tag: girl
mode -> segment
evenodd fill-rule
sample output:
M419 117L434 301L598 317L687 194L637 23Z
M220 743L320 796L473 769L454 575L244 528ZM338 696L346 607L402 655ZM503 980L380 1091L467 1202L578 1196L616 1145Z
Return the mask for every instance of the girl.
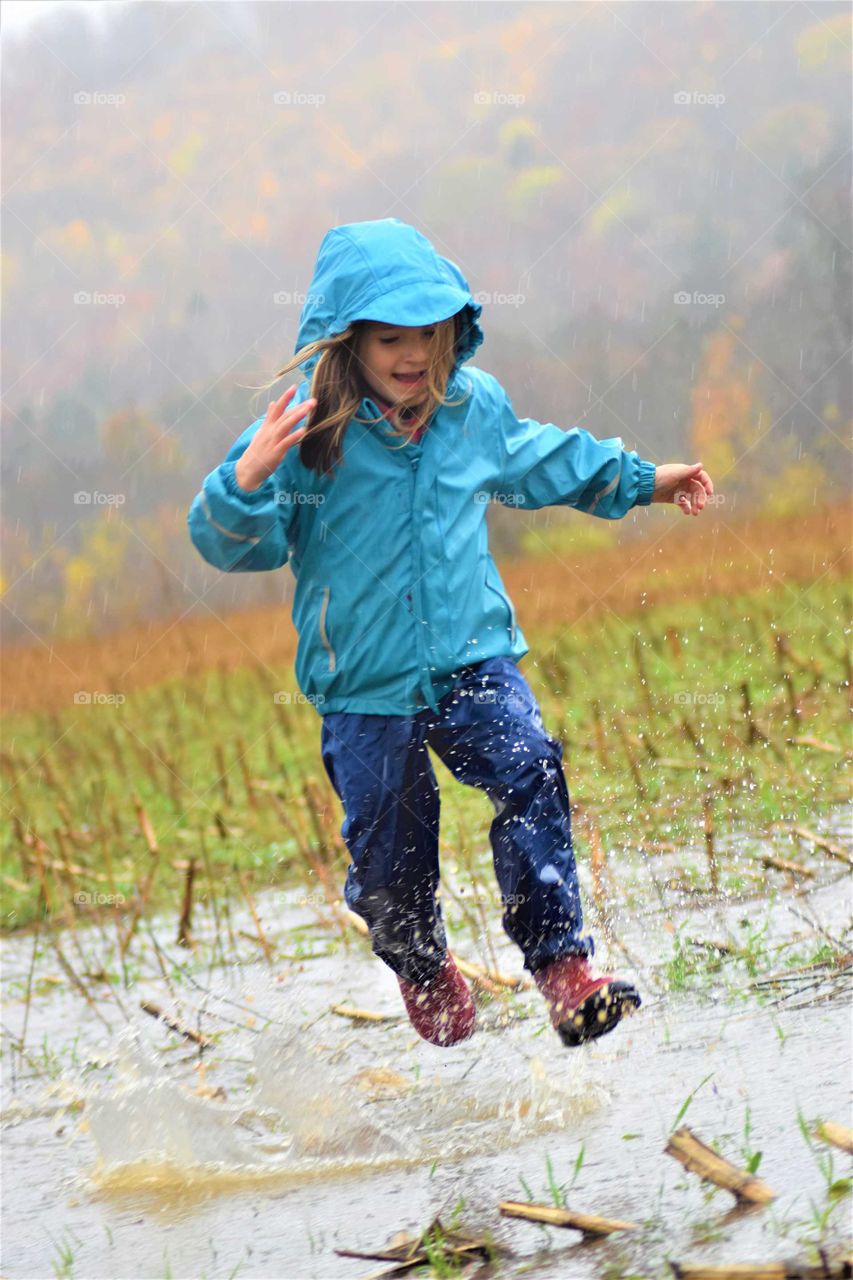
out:
M539 707L517 663L529 650L488 545L486 506L494 500L528 510L560 504L606 519L622 518L633 506L673 500L686 515L700 511L714 487L700 463L657 466L622 448L622 442L518 417L497 378L476 367L462 368L483 341L480 311L460 270L411 225L389 218L335 227L324 236L300 324L294 357L276 378L299 366L304 376L238 438L223 463L207 477L188 514L191 538L205 560L226 572L272 570L290 561L296 580L292 611L299 638L295 668L298 685L320 713L322 761L344 808L342 835L351 856L344 899L368 924L373 950L396 974L410 1020L422 1038L446 1047L472 1035L476 1016L470 993L449 952L437 898L439 794L427 747L431 747L460 781L484 789L496 809L489 833L506 929L545 998L553 1025L566 1045L575 1045L611 1030L641 999L632 984L591 972L592 939L583 933L561 744L544 727Z

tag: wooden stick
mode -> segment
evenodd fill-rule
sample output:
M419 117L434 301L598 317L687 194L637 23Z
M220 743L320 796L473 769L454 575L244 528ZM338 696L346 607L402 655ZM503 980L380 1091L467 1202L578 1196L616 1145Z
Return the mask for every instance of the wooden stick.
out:
M592 881L592 894L605 936L610 943L609 924L604 876L606 864L606 859L600 829L590 813L584 812L581 819L585 828L590 845L590 866Z
M810 748L833 754L844 754L843 748L815 737L802 735L789 738L786 740L788 745L802 747Z
M704 742L687 716L681 718L681 726L684 733L688 738L693 746L698 755L705 755L706 751Z
M631 747L628 734L622 715L615 715L615 721L616 727L622 742L637 793L640 799L645 799L647 795L646 787L636 758Z
M152 825L139 797L135 792L132 798L137 817L139 827L146 841L149 853L154 854L159 853L159 848L155 834Z
M781 674L782 681L784 685L789 704L789 716L798 727L801 724L802 714L791 674L788 670L783 670Z
M191 928L191 919L193 888L196 866L196 861L193 856L187 865L183 900L176 941L178 945L190 948L194 947Z
M247 757L248 749L243 738L238 736L236 742L238 753L238 761L248 802L252 810L257 810L258 803L249 769Z
M678 770L707 773L711 771L712 767L709 763L701 760L696 760L692 761L666 757L658 757L655 762L656 767Z
M148 900L159 863L159 850L153 832L146 817L145 821L147 830L144 828L149 848L149 865L143 878L141 885L137 886L136 900L133 907L129 923L119 945L120 956L122 960L126 954L139 922L140 917L146 908Z
M489 1256L490 1248L485 1240L473 1238L458 1230L446 1229L437 1217L418 1238L401 1233L395 1236L390 1244L383 1248L367 1251L336 1248L334 1251L338 1256L395 1262L401 1268L410 1268L429 1261L428 1253L425 1244L431 1242L438 1246L443 1255L460 1259L467 1255ZM392 1271L377 1274L393 1274Z
M273 963L274 951L263 930L257 911L256 906L249 889L245 872L237 871L237 879L250 912L257 931L257 939L263 950L268 963Z
M531 985L529 981L521 977L513 977L492 969L485 969L465 960L453 952L453 957L461 973L472 980L478 981L486 985L513 990L529 989Z
M849 1258L836 1265L829 1264L813 1266L798 1263L738 1264L723 1266L709 1266L702 1264L691 1264L669 1263L677 1280L847 1280L852 1274Z
M570 1210L543 1205L509 1201L499 1203L499 1211L503 1216L519 1218L527 1221L578 1230L588 1239L600 1238L618 1231L639 1229L638 1224L575 1212Z
M741 689L743 714L747 725L747 745L753 746L756 741L769 742L768 738L759 727L754 716L748 682L742 682Z
M342 903L336 901L331 904L332 911L342 924L352 928L363 937L369 937L369 929L365 921L355 913L350 910Z
M824 1142L834 1146L853 1156L853 1130L840 1124L828 1121L817 1125L814 1131L814 1136Z
M665 1153L674 1157L688 1170L696 1173L701 1178L731 1192L741 1203L766 1204L775 1198L775 1193L764 1181L738 1169L696 1137L688 1126L683 1126L672 1134L665 1148Z
M374 1023L394 1022L401 1020L402 1015L392 1014L384 1014L341 1004L330 1006L332 1013L356 1022L360 1021Z
M791 831L802 839L813 844L817 848L829 856L849 866L853 866L853 859L838 845L831 842L802 826L791 826Z
M704 837L711 889L715 894L718 890L718 866L715 848L714 799L712 792L707 792L703 798L703 823Z
M600 702L596 699L591 702L593 721L597 752L603 769L608 772L610 766L610 758L606 743L606 735Z
M759 863L768 868L774 868L781 871L797 875L809 877L813 877L817 874L814 869L807 867L800 863L787 860L771 855L763 855L758 858Z
M143 1011L163 1022L167 1027L204 1048L213 1047L215 1042L191 1028L186 1027L177 1020L166 1015L160 1006L150 1001L141 1001L140 1006Z
M231 798L228 780L228 767L226 763L223 749L220 743L217 742L214 746L215 763L217 772L216 782L219 784L222 794L224 803L226 807L230 807L231 803Z

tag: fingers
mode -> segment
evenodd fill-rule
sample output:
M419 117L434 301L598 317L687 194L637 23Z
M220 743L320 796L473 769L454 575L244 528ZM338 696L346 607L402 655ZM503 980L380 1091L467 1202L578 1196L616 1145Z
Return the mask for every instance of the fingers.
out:
M284 412L287 406L293 398L298 386L294 384L288 388L280 398L269 405L266 416L267 422L273 422L278 420Z
M293 447L298 444L305 435L307 431L307 427L301 427L289 432L281 443L282 445L282 456Z
M312 398L303 402L288 413L281 423L284 434L289 441L297 434L296 425L313 410L317 403L316 399ZM298 428L298 432L302 434L307 430L307 423L303 426Z
M705 504L706 497L704 488L695 481L687 481L686 485L682 482L674 492L672 500L677 505L684 515L697 515Z
M295 406L288 412L287 407L292 401L297 389L295 385L287 389L280 399L270 404L265 421L278 429L273 433L273 438L280 442L285 436L289 437L295 425L316 407L317 399L312 397Z

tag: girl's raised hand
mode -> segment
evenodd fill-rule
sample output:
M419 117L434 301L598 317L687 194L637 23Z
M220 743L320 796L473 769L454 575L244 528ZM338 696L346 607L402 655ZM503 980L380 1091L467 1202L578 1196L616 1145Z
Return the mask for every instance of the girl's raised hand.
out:
M235 476L238 486L247 491L254 491L276 470L286 453L304 437L308 425L296 428L296 424L316 406L316 399L312 398L306 400L288 412L287 408L298 387L294 384L276 401L269 405L265 419L235 465Z
M708 497L714 494L713 483L709 475L702 467L701 461L693 464L664 464L656 467L656 471L652 502L674 502L685 515L697 515L706 504Z

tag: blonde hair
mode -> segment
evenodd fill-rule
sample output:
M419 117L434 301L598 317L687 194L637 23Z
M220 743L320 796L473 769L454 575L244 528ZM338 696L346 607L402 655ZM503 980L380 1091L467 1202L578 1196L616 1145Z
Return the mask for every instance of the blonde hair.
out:
M364 379L359 351L362 338L369 321L356 320L340 334L320 339L303 347L261 390L265 390L289 372L314 356L319 355L312 373L310 395L317 400L315 408L300 425L308 424L306 432L299 445L299 456L303 466L322 474L331 474L341 459L343 438L350 421L367 421L356 416L363 398L372 394ZM436 323L427 348L426 397L417 410L417 418L406 425L395 411L392 421L398 432L407 437L420 422L425 422L440 405L450 406L463 403L468 394L467 389L458 400L447 399L447 386L455 361L457 344L461 330L461 313ZM398 447L406 447L407 438Z

